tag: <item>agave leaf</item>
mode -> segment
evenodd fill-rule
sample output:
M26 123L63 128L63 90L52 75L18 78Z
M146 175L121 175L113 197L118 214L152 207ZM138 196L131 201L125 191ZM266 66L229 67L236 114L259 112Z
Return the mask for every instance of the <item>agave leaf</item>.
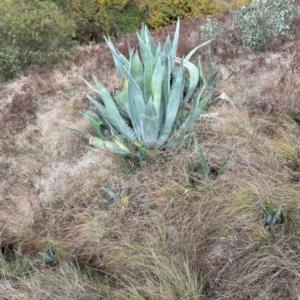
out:
M275 216L277 220L279 220L281 216L281 206L280 204L277 208Z
M109 198L108 201L109 202L121 201L121 197L111 190L106 188L102 187L103 191L105 191Z
M136 52L134 53L133 53L130 59L130 68L129 70L131 75L134 79L136 83L139 87L142 92L144 89L144 81L143 66L140 60L139 56L137 52Z
M280 204L277 208L276 213L272 213L272 218L268 226L269 226L269 227L279 223L280 222L281 212L281 206Z
M201 168L201 170L204 176L204 178L208 178L210 174L210 169L208 165L206 158L205 160L203 149L199 147L199 143L198 143L197 139L194 139L194 150L195 154L199 157L199 164Z
M204 73L204 71L201 61L200 56L198 59L197 69L198 67L199 77L199 86L201 87L206 81Z
M92 135L89 139L89 145L98 149L104 150L107 149L114 150L118 150L119 147L114 142L108 141L104 139L97 137L92 137Z
M171 91L168 103L166 108L165 115L165 119L163 125L162 123L162 127L158 141L158 145L160 146L164 144L167 140L172 130L173 125L177 115L180 103L180 101L182 97L182 83L184 76L183 72L184 72L183 64L181 63L173 85L171 89Z
M162 89L163 81L164 77L165 67L161 62L162 61L158 60L154 70L152 78L151 87L152 94L154 106L157 112L160 110L162 97Z
M174 149L180 145L181 144L185 142L190 138L191 134L191 133L180 132L182 133L178 134L177 134L173 136L169 140L167 144L166 143L166 148L169 149Z
M154 66L156 65L158 60L160 59L161 53L161 48L160 43L159 43L155 54L153 62L153 66Z
M179 63L182 61L183 61L183 65L188 69L189 73L189 85L188 90L183 101L184 104L186 105L189 101L191 97L194 93L198 84L199 78L199 72L196 66L185 59L175 58L175 61Z
M191 127L199 118L203 110L206 106L211 96L209 94L200 101L202 95L205 89L206 85L206 83L202 88L197 98L197 99L194 100L192 109L189 112L188 116L187 116L185 121L181 124L179 128L176 132L174 137L172 137L166 146L168 149L172 149L177 147L183 140L186 134L186 133Z
M148 29L146 25L144 25L144 40L147 46L148 44L150 47L151 52L153 56L155 55L157 48L157 47Z
M94 75L94 80L96 84L99 93L105 105L105 107L109 116L109 118L113 120L113 125L117 128L118 128L120 132L130 139L134 139L134 133L131 128L127 125L121 116L117 107L111 95L107 89L99 82L95 76Z
M105 138L101 130L101 126L106 124L103 121L103 119L98 117L99 118L94 117L87 113L83 112L82 111L82 115L83 115L88 118L89 121L92 127L96 133L100 138Z
M86 133L86 132L76 129L68 127L67 127L68 129L80 135L84 140L88 140L90 136L91 135Z
M95 87L87 81L84 79L83 80L88 87L93 91L99 95L100 95L99 92L96 87Z
M160 128L159 123L159 114L155 108L155 104L151 96L145 108L142 118L144 136L143 138L145 147L146 147L150 149L156 147L156 144Z
M111 52L113 57L114 63L118 72L119 76L122 81L124 81L125 76L124 67L124 62L121 60L120 55L120 54L116 49L111 40L104 37L105 41Z
M194 53L203 47L207 45L213 41L214 39L214 38L212 39L207 41L199 45L189 52L189 53L185 58L185 60L189 61L190 59L194 54Z
M91 96L87 95L87 98L96 106L99 111L100 115L103 119L107 121L107 124L111 124L116 128L125 136L130 140L135 140L136 136L134 132L125 122L121 116L119 112L118 111L116 115L111 115L110 112L111 111L115 108L116 109L117 109L114 103L114 108L112 106L108 111L104 106L94 99ZM109 95L111 97L109 93L107 92Z
M120 144L120 141L112 141L104 140L100 138L96 137L90 137L89 141L89 145L98 149L105 150L109 150L114 153L121 156L127 157L131 157L133 155L132 154L125 144Z
M129 119L131 118L128 101L128 87L126 88L122 87L124 88L120 91L116 91L114 95L114 99L119 106L119 109L118 107L120 114Z
M172 48L169 35L168 35L162 50L161 57L161 61L164 62L167 60L171 53L171 48Z
M145 43L145 42L139 34L137 31L137 35L140 51L143 63L145 63L146 55L146 54L148 50L148 48L151 53L150 46Z
M195 137L194 139L194 151L196 155L196 156L200 156L200 150L198 141Z
M173 41L171 51L172 58L177 56L177 51L179 39L180 24L179 17L178 19L175 32Z
M96 106L100 113L102 117L112 124L113 126L119 130L122 134L128 138L128 139L133 140L135 139L135 134L131 128L127 125L121 116L116 106L112 97L106 88L94 77L95 82L97 86L98 92L101 96L102 99L105 104L105 107L97 101L91 97L92 96L87 95L88 99Z
M144 72L144 100L146 105L152 93L151 90L151 85L153 74L154 67L152 61L153 63L153 57L151 53L150 48L148 48L148 50L146 54L145 53Z
M129 84L128 87L128 100L130 112L131 117L133 126L139 140L140 141L142 141L143 133L143 131L141 121L141 115L145 109L145 104L143 94L138 85L127 70L125 70L128 77Z
M102 119L103 123L103 127L104 125L106 128L110 128L109 125L109 121L108 123L106 119L102 117L102 115L99 110L96 109L92 107L90 107L90 110L95 113L98 117L98 118Z
M203 149L201 148L199 152L199 161L201 168L201 170L204 176L204 178L208 178L210 174L210 169L208 165L206 158L205 160Z
M123 67L128 69L129 67L129 62L127 58L121 53L118 52L118 53L121 63L123 63Z
M219 168L217 172L217 173L219 177L222 173L223 174L224 169L227 164L230 160L231 159L231 155L228 155L224 161Z
M189 113L186 119L186 120L182 126L184 128L184 132L187 132L191 127L199 118L203 110L207 105L208 102L211 97L211 95L208 95L205 97L200 101L202 95L205 90L206 85L204 85L201 90L197 98L194 100L192 108Z
M54 265L58 264L58 261L54 259L54 253L52 249L52 246L50 246L48 250L45 252L40 252L38 253L39 257L34 259L35 264L36 263L39 263L43 265L50 264Z
M163 91L163 93L165 105L165 110L167 109L167 105L170 98L171 86L171 59L169 56L167 62L166 66L164 82ZM172 60L173 62L173 59Z

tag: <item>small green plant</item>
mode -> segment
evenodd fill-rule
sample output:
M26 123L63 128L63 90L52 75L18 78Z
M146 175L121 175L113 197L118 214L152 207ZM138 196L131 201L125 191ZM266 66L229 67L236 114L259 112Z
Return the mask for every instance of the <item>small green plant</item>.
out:
M215 20L210 19L212 18L207 18L207 22L206 24L201 26L201 32L202 36L205 40L214 38L222 34L224 30L220 24Z
M54 265L58 264L58 261L54 259L54 252L51 245L48 250L45 252L39 252L38 255L39 257L34 259L34 262L43 265Z
M121 196L117 194L111 190L107 188L103 187L102 188L102 189L105 193L107 197L103 198L100 199L99 202L106 203L110 204L118 202L121 202L122 200Z
M194 151L197 157L198 162L197 169L197 170L200 169L205 179L206 179L212 175L213 173L211 170L205 157L204 154L203 148L199 148L199 145L197 140L195 138L194 143ZM216 175L219 176L223 173L224 169L228 163L231 158L231 157L229 154L220 166L216 171Z
M266 217L265 228L268 229L272 226L276 224L282 224L283 222L283 215L281 209L281 205L278 205L276 211L274 210L272 201L271 200L267 201L266 206L265 207L262 203L261 206L262 208Z
M137 34L140 52L129 49L129 60L116 50L110 39L105 40L113 56L115 65L122 83L122 88L111 95L107 89L94 76L95 87L86 82L89 87L99 96L103 103L88 95L87 97L94 106L91 110L94 115L84 112L83 115L87 117L96 133L97 138L78 130L74 130L89 140L91 146L102 149L107 149L118 155L125 157L138 157L142 165L145 161L145 157L151 149L160 149L165 148L172 149L178 146L188 138L188 132L192 126L199 118L211 97L215 74L209 58L209 68L210 72L208 80L204 77L204 71L199 57L197 66L189 61L192 55L199 49L209 44L211 40L204 43L195 48L184 58L177 57L177 51L179 36L179 21L178 21L173 43L168 36L163 47L155 44L146 25L142 26L141 32Z

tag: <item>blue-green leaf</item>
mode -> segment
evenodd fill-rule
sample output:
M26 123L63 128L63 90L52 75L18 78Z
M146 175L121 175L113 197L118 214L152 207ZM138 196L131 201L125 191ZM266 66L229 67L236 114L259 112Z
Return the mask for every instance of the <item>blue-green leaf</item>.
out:
M153 62L153 57L151 53L150 48L148 48L148 50L145 55L144 70L144 98L145 104L147 104L149 100L152 93L151 90L151 85L153 74L154 67Z
M185 58L188 62L190 59L194 54L194 53L203 47L207 45L213 41L214 39L214 38L205 42L200 45L199 45L189 52L189 53Z
M180 23L179 19L178 19L175 32L173 41L171 51L172 58L176 57L177 55L177 51L179 39Z
M114 63L118 72L119 76L122 81L125 79L124 65L124 61L122 61L118 52L115 48L113 44L110 39L108 39L105 37L104 36L105 41L111 52L113 57Z
M136 52L134 53L133 53L130 59L130 68L129 70L131 75L134 79L136 83L139 87L142 92L144 89L144 73L143 66L140 60L139 56L137 52Z
M130 113L132 120L133 126L139 140L140 141L142 140L143 134L143 130L141 122L141 115L145 109L145 104L143 94L140 88L133 78L131 76L129 72L125 69L125 71L128 77L128 101L129 105Z
M160 60L158 60L154 70L152 78L151 87L152 94L154 106L157 112L158 111L159 111L161 106L162 94L162 89L164 76L165 70L165 66L163 65L162 64Z
M172 130L173 125L177 115L181 99L182 99L182 82L184 79L184 71L183 64L181 63L173 84L168 102L165 113L165 118L160 134L158 144L160 146L164 144L168 138Z
M99 117L94 117L87 113L83 112L82 111L82 115L83 115L88 118L89 121L92 127L96 133L100 138L105 138L101 130L101 126L105 124L103 121L103 119Z
M177 147L182 141L184 138L187 132L191 127L199 118L204 108L206 107L207 103L211 97L211 95L208 95L205 97L200 101L202 95L205 90L206 84L202 87L202 88L197 98L197 99L194 100L193 105L185 121L181 124L179 128L176 132L174 138L173 136L167 144L166 147L170 149Z
M157 147L156 146L157 140L160 128L159 127L159 115L155 107L155 106L151 96L145 108L142 118L144 137L143 136L144 144L149 149Z
M130 140L134 140L135 138L135 134L132 130L125 122L121 116L110 94L104 86L95 78L94 79L97 86L98 93L99 93L105 105L105 107L97 101L88 95L88 99L95 105L101 114L103 118L107 120L109 122L116 128L125 136Z
M186 105L189 101L191 97L194 93L198 84L199 80L199 73L197 68L195 65L184 59L183 60L183 65L188 69L189 73L189 84L187 92L183 100L184 105ZM177 57L176 61L178 62L182 59L178 59Z

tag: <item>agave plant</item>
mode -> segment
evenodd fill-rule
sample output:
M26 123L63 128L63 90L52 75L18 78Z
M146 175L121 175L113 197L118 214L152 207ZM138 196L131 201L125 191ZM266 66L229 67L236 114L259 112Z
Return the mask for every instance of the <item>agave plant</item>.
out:
M205 78L200 58L197 65L191 63L190 59L195 52L212 41L212 39L196 47L185 57L181 58L177 57L180 24L178 19L173 43L168 36L163 46L156 45L146 25L143 25L141 31L137 35L140 50L129 49L129 60L117 50L110 39L104 38L112 54L117 71L122 82L122 88L112 94L94 77L95 86L85 81L88 86L101 98L101 103L90 95L86 96L94 106L91 110L94 114L83 113L89 120L97 135L95 138L83 132L75 130L89 139L90 146L102 149L108 149L121 156L130 157L137 156L142 159L149 149L160 148L175 148L187 138L190 128L199 118L201 113L210 99L215 75L209 56L209 79Z
M266 217L265 228L268 229L272 226L276 224L282 224L283 220L283 214L281 209L281 205L278 205L276 210L275 212L272 208L272 202L269 200L267 203L267 205L265 207L262 203L261 205Z

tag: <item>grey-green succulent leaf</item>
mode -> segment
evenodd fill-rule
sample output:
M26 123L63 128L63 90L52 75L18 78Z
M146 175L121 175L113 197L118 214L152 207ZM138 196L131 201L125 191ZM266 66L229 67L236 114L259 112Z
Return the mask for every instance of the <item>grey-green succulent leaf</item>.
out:
M112 97L108 91L101 83L96 80L95 81L97 85L98 91L98 92L102 99L105 105L106 106L104 106L90 96L89 95L87 96L90 101L95 105L101 114L101 116L109 122L130 140L134 140L135 139L135 135L133 131L125 122L121 116L118 110Z
M182 61L183 61L183 65L188 69L189 73L189 85L188 90L183 100L183 102L185 105L189 102L191 97L194 93L198 85L199 81L199 72L197 67L196 66L185 59L177 58L176 56L175 60L178 64L179 63Z
M192 56L200 49L206 46L211 43L214 39L215 38L211 39L199 45L189 52L189 53L185 58L188 62Z
M153 100L154 107L155 107L157 112L160 110L162 98L162 92L165 69L167 69L165 67L160 60L158 60L154 70L153 73L151 84L151 92Z
M121 56L118 52L113 44L110 39L108 39L105 37L104 36L107 45L109 48L111 52L113 57L114 63L118 72L119 76L122 81L124 81L125 76L124 65L124 59L121 59L125 57L123 56Z
M155 67L153 64L153 57L150 50L150 48L149 46L146 52L145 51L144 68L144 100L146 104L149 100L152 92L151 88L153 75L154 67Z
M275 213L270 206L266 207L262 204L261 205L261 206L265 214L267 219L266 220L265 225L266 229L267 229L276 224L278 224L282 222L282 216L281 205L278 206Z
M180 25L179 18L176 25L176 28L174 36L173 43L171 49L171 54L173 58L177 56L177 51L179 40Z
M192 126L200 116L203 110L206 106L211 96L210 94L208 95L200 101L202 95L205 90L206 86L206 83L202 88L196 100L194 100L193 105L187 116L185 120L180 126L176 132L175 136L174 136L170 139L166 145L167 149L173 149L177 147L183 140L186 134L190 129Z
M158 112L155 107L155 104L151 96L145 108L144 113L142 117L144 138L144 143L145 147L151 149L156 147L158 137L160 129L159 124L159 116Z
M126 145L121 141L116 139L115 141L110 141L106 140L96 137L90 137L89 142L90 146L94 147L98 149L105 150L109 150L112 152L121 156L128 157L132 157L133 155Z
M91 116L90 114L83 112L82 111L82 115L83 115L88 118L89 121L92 127L99 137L104 139L105 138L101 130L101 126L103 126L105 124L102 118L98 116L98 117Z
M211 172L208 164L206 159L205 158L203 148L200 148L198 153L199 155L200 160L199 163L201 168L202 174L203 172L204 178L208 179L207 178L209 177L210 173Z
M184 73L183 62L179 67L179 71L177 74L176 78L174 79L174 83L171 89L169 98L165 113L165 120L163 124L162 125L160 136L158 138L158 147L163 145L167 140L169 137L172 130L173 125L177 116L183 91L182 89L183 71Z

